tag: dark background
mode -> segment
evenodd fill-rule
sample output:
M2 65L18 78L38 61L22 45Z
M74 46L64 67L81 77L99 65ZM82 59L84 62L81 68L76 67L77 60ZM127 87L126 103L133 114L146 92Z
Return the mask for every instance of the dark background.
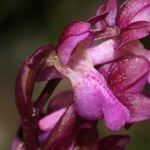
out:
M17 112L15 107L14 88L15 78L21 62L26 56L31 54L35 49L45 44L49 43L56 44L59 36L66 24L73 21L86 19L91 16L94 15L95 11L102 2L102 0L1 0L0 3L0 150L8 150L10 145L11 140L18 126L18 117ZM131 135L131 142L128 147L128 150L148 150L150 146L150 122L148 121L134 126L128 131L121 131L121 133L126 133ZM101 137L110 133L104 129L103 125L100 125L100 135ZM62 83L60 89L66 85L68 88L68 84Z

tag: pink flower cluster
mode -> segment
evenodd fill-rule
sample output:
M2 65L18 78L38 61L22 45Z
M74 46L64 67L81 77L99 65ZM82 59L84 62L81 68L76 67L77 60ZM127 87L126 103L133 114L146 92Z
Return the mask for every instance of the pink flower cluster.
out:
M144 94L144 86L150 82L149 70L150 66L150 51L144 48L144 46L139 40L149 35L150 31L150 0L127 0L119 7L116 0L109 0L104 5L100 6L95 15L86 21L80 21L69 24L61 35L56 46L47 45L40 48L23 62L16 81L16 104L22 120L20 129L12 144L12 150L34 150L38 149L47 150L109 150L113 149L118 150L123 150L129 141L129 136L117 135L103 138L99 140L96 127L99 120L104 121L107 128L113 131L117 131L121 128L128 124L133 124L150 118L150 98ZM72 90L61 93L49 101L49 98L60 81L65 78L69 80L72 86ZM32 98L33 89L36 82L44 81L47 80L47 84L41 93L38 99L34 102ZM48 100L48 108L45 113L43 109Z

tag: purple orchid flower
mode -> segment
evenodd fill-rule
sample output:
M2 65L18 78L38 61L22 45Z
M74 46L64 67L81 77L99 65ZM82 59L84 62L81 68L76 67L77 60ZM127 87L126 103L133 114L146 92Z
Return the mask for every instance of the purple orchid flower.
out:
M65 144L64 141L60 143L57 143L60 139L57 139L58 141L53 140L50 146L49 144L49 148L46 147L46 148L43 147L43 149L56 149L62 150L66 149L67 150L77 150L75 149L82 150L113 150L111 149L120 150L125 150L126 147L129 142L129 136L123 135L117 135L109 136L102 138L99 140L98 136L98 132L96 128L93 126L89 124L87 124L83 126L78 130L78 133L76 133L76 138L74 138L74 139L70 145L71 146L65 147L67 146L63 144ZM14 150L25 150L23 143L21 139L19 139L19 132L18 134L15 138L12 143L12 145L11 149ZM61 145L56 145L59 144ZM68 144L69 146L69 143Z
M94 131L97 128L92 125L103 119L107 127L113 131L117 131L126 124L142 121L150 118L149 98L144 95L144 87L149 80L150 83L149 68L150 54L138 40L149 35L150 29L150 19L149 15L150 9L150 1L146 0L129 0L119 7L116 0L109 0L106 4L100 6L95 16L85 21L80 21L69 24L61 35L56 46L53 46L49 44L40 48L23 62L16 81L16 104L22 120L23 135L23 139L15 138L12 150L19 145L20 149L37 150L39 147L44 150L61 148L65 149L82 147L82 140L77 141L81 128L84 124L89 124ZM59 95L50 101L47 113L43 113L43 109L60 80L66 78L71 82L73 90ZM35 82L48 80L47 84L35 102L33 101L32 96ZM94 139L93 143L102 143ZM119 150L124 149L124 143ZM99 144L103 147L105 144ZM116 138L119 140L123 138ZM89 132L87 130L85 134Z
M50 111L51 113L49 114L39 121L39 126L41 130L45 132L42 136L41 134L40 140L44 141L46 140L47 141L45 144L43 149L67 149L72 150L79 149L98 150L102 150L106 149L111 150L112 148L116 148L118 150L123 150L128 143L129 141L129 137L127 136L114 136L106 137L100 140L99 140L97 127L96 129L97 122L90 122L86 120L85 120L76 114L76 117L74 117L75 113L74 115L69 113L70 117L66 113L62 112L60 118L59 114L65 107L67 111L66 106L70 105L70 107L71 107L73 100L73 94L71 91L67 91L60 94L54 98L50 101L49 106L48 112ZM68 129L68 125L69 127L73 127L74 134L68 134L68 130L65 134L66 129ZM61 124L64 120L65 121L64 126L66 126L62 128ZM67 117L71 118L70 120L73 120L68 124L67 122L69 121ZM51 127L54 126L51 124L55 123L56 125L55 127ZM55 113L57 113L58 117L55 116ZM58 118L57 122L55 122L56 118ZM67 144L64 143L64 141L67 141ZM53 120L52 117L56 117ZM64 101L62 101L62 96L63 98ZM60 101L61 99L61 104L59 103ZM54 138L56 139L52 140L50 140ZM55 110L56 111L51 111L51 110ZM59 136L56 135L59 134Z
M94 68L94 64L91 57L88 52L89 51L89 40L91 45L91 40L93 40L94 39L88 36L90 36L90 32L89 30L86 39L85 39L76 46L72 54L68 63L69 64L63 63L62 57L63 59L64 55L68 57L69 57L68 52L67 53L62 54L62 52L57 51L58 55L54 52L50 54L46 61L47 65L50 66L54 66L60 73L71 81L74 92L74 102L75 100L74 106L79 115L86 119L94 120L98 120L103 118L104 116L107 125L110 129L115 130L119 129L119 128L125 124L125 122L129 120L129 113L128 111L119 101L113 94L107 85L107 84L103 76ZM77 32L76 35L78 39L78 33L79 29L77 30L75 29L82 27L84 22L80 22L69 25L64 32L68 31L72 30L73 33ZM121 115L117 119L116 117L114 118L111 116L115 116L116 112ZM71 44L69 42L69 47L65 43L66 49L71 47L70 46L75 41L72 41ZM71 38L66 35L63 34L62 36L67 38ZM65 50L64 46L62 51L66 51ZM79 36L83 35L80 32ZM72 37L76 36L71 34ZM86 94L87 90L89 94ZM110 117L111 119L112 117L111 122L110 121ZM85 34L85 31L82 33ZM110 108L109 110L108 112L108 108ZM60 44L59 47L61 47Z
M97 17L102 16L103 16L104 12L106 13L106 17L101 21L96 20L97 22L96 31L95 33L98 39L101 38L108 38L112 37L116 38L117 42L117 48L120 48L128 43L132 41L137 40L146 36L149 35L150 29L150 19L149 14L150 8L150 4L149 0L132 0L126 1L119 7L118 8L117 1L118 0L108 0L108 2L100 7L97 11L96 15Z
M39 121L40 134L39 135L39 142L41 146L41 149L46 150L50 149L50 150L54 149L55 150L59 149L60 150L74 150L78 149L81 150L85 149L92 150L111 150L112 148L118 150L123 150L125 147L129 142L129 137L127 136L118 135L110 136L103 138L99 140L98 131L96 127L97 123L98 122L90 122L81 118L81 117L77 115L77 114L72 106L73 99L73 95L72 91L67 91L61 93L52 99L49 104L47 115ZM21 127L14 139L12 143L11 149L14 150L18 149L19 150L25 150L23 139L23 132L22 127ZM60 102L61 99L61 104Z
M109 86L118 99L127 107L130 113L130 119L128 123L133 123L149 119L150 117L150 98L145 95L144 94L144 86L146 85L149 73L149 61L142 56L140 56L130 55L130 56L122 58L122 59L117 61L117 62L107 64L101 67L99 70L102 74L103 72Z

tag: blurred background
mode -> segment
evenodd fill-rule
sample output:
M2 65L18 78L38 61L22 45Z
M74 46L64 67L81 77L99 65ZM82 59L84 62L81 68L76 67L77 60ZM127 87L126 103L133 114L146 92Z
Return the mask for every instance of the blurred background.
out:
M15 107L14 86L16 75L19 68L20 64L25 57L29 55L37 48L45 44L49 43L56 44L59 36L65 26L69 23L73 21L86 19L94 14L99 5L104 1L100 0L39 0L1 0L0 3L0 150L8 150L10 147L10 143L17 129L19 116ZM121 133L125 133L131 135L131 141L128 147L128 150L148 150L150 146L150 122L148 121L134 126L128 131L121 131ZM104 136L112 133L108 132L104 127L104 126L100 124L100 136ZM68 88L68 83L61 83L60 87L56 90L62 90L62 87Z

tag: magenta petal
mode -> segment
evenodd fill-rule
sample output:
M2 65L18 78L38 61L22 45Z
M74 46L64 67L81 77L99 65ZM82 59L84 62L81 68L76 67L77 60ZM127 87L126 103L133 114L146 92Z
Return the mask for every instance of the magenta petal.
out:
M103 106L103 110L102 108L104 115L105 123L107 127L113 131L117 131L118 130L125 125L125 123L129 121L130 114L129 113L128 109L119 102L111 102L113 103L108 102L107 104L107 101L104 108Z
M146 96L139 93L129 93L123 96L122 97L122 101L127 108L129 109L130 113L130 121L128 122L133 123L138 122L150 119L150 98Z
M128 92L142 92L144 89L144 87L148 81L148 73L147 73L141 77L134 85L135 86L131 86L127 91Z
M79 114L80 115L85 118L95 120L99 119L103 117L102 114L102 103L100 99L101 95L101 84L104 84L102 83L99 85L100 84L96 81L102 82L98 76L100 75L96 74L96 75L93 73L87 73L83 76L79 77L76 79L72 81L73 89L74 87L75 104L75 108L76 110ZM87 92L88 90L88 94Z
M76 135L76 131L78 130L78 126L77 121L78 123L78 118L75 112L73 107L71 105L66 111L59 121L58 122L50 134L42 147L42 149L46 150L49 149L64 150L70 147L70 146L74 140L74 139Z
M104 117L107 127L111 129L112 130L117 130L124 125L125 122L128 121L129 117L129 113L128 111L111 92L104 81L105 81L102 75L95 70L92 72L84 72L79 78L79 76L75 79L71 81L73 85L74 90L75 102L75 108L79 115L83 117L84 118L91 120L98 120L103 118L101 117Z
M150 1L148 0L130 0L126 2L125 2L122 7L119 13L117 21L119 28L124 28L128 26L131 22L134 17L136 17L136 15L140 14L142 10L146 9L148 5L149 6L150 5ZM143 21L142 17L141 19L137 20L138 21ZM148 21L146 20L148 19L144 20L144 21Z
M77 44L83 40L88 37L89 33L85 32L87 33L80 34L82 35L73 36L69 37L62 41L61 42L63 43L59 43L57 51L58 53L58 55L61 61L65 64L66 64L68 63L70 58L73 51L77 45Z
M117 4L116 0L107 0L109 1L105 4L100 6L96 13L96 16L92 17L93 18L88 19L88 22L92 24L90 25L95 25L96 23L96 25L99 30L103 30L107 28L107 26L114 26L116 21L117 9Z
M114 26L116 21L117 9L117 4L116 0L108 0L107 3L101 6L100 7L97 11L97 15L101 16L102 15L105 13L107 13L107 15L105 19L105 20L107 24L107 25L112 26Z
M49 131L53 129L53 128L65 112L67 108L62 108L62 109L55 111L54 112L47 115L39 121L38 126L39 124L39 128L43 131L45 131L49 130Z
M73 92L71 91L66 91L64 92L63 92L57 95L52 99L50 101L48 107L48 113L50 113L40 120L38 124L40 129L43 131L47 131L40 135L40 139L43 141L42 139L45 139L54 127L65 112L66 111L68 106L73 102Z
M112 68L114 66L114 62L112 62L110 63L104 64L104 65L98 68L98 70L104 77L107 82L108 75L109 75Z
M149 68L149 64L148 60L147 60L142 56L138 56L132 55L125 58L124 58L113 65L111 70L109 73L107 80L108 84L113 91L114 93L119 94L120 92L131 91L131 90L135 92L143 90L143 86L144 87L146 83L148 78Z
M61 36L61 37L57 46L57 52L60 59L64 64L67 64L68 63L72 53L77 45L78 44L89 36L90 30L90 25L91 27L90 23L86 22L77 22L72 24L71 24L67 26L67 27Z
M22 145L24 145L20 138L16 135L13 140L11 146L11 150L25 150L24 146Z
M150 12L150 3L149 5L141 10L132 20L132 22L141 21L145 21L150 22L150 14L149 16Z
M108 14L106 18L106 21L109 26L114 26L116 23L117 7L117 3L116 0L109 0L109 4L110 2L109 6L110 8L108 9L110 9Z
M116 46L116 42L113 40L108 40L102 43L97 46L87 49L88 55L90 56L92 61L94 65L103 64L108 62L114 60L120 56L120 55L120 51L117 51L113 48ZM122 53L124 53L124 51L121 52Z
M119 44L118 48L122 47L123 46L129 42L143 38L149 35L150 31L150 22L138 21L140 22L136 22L131 24L121 31L121 33L118 38Z
M88 22L79 21L79 22L70 23L65 29L62 34L59 40L62 40L68 37L75 36L77 36L86 32L88 32L91 26Z
M128 144L130 139L129 140L129 136L121 135L111 135L113 136L109 136L104 138L100 140L99 145L99 149L102 150L125 150L126 145Z

